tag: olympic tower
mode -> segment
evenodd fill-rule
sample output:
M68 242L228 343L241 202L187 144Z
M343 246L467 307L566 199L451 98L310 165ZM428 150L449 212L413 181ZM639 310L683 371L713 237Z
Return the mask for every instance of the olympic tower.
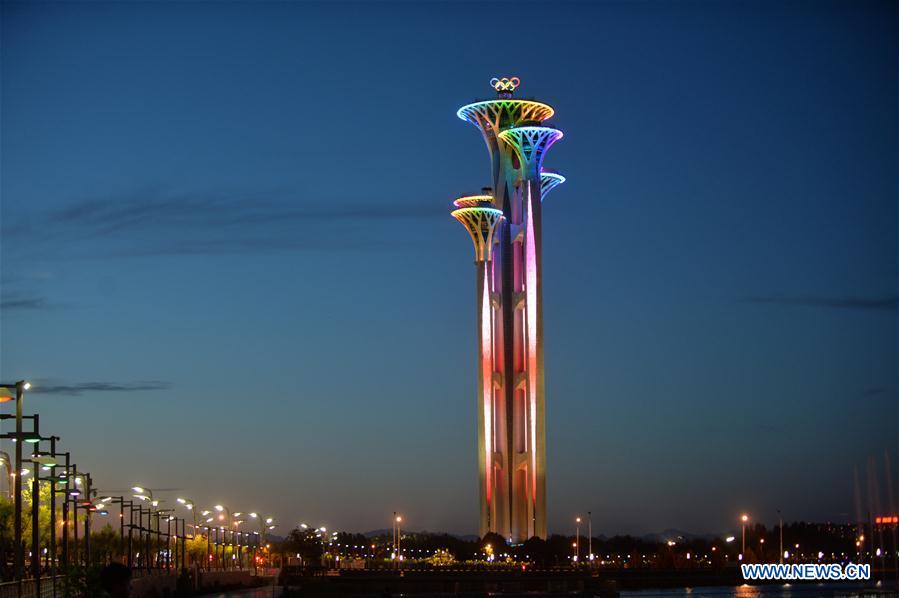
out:
M491 80L498 97L463 106L456 115L479 128L486 143L491 162L491 186L478 195L456 198L452 215L465 226L475 245L478 333L478 449L480 484L480 536L493 531L515 544L534 536L546 539L545 436L544 373L541 273L542 197L565 180L560 174L543 169L543 157L551 145L562 137L562 132L542 124L555 113L550 106L536 101L512 98L520 82L516 77Z

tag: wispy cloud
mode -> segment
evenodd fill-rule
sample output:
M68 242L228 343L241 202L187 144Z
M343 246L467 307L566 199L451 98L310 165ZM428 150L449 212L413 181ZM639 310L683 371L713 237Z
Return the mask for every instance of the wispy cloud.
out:
M129 195L82 199L41 214L33 214L9 225L2 233L8 238L27 237L29 242L21 244L22 250L42 251L55 256L80 257L132 257L154 255L190 255L247 253L257 251L313 251L318 250L388 248L398 243L390 227L394 221L408 227L416 220L446 218L445 202L375 198L350 200L318 199L314 201L297 199L286 193L271 193L265 196L230 196L222 194L140 192Z
M159 381L142 381L131 383L97 382L90 382L70 384L43 384L37 381L30 392L41 394L52 394L78 396L85 393L106 392L137 392L167 390L172 387L170 383Z
M0 310L39 310L49 308L47 301L42 297L34 296L26 296L12 295L0 298Z
M839 309L899 312L899 296L889 296L869 298L853 297L813 297L809 296L797 297L771 296L748 297L745 301L753 303L772 304Z

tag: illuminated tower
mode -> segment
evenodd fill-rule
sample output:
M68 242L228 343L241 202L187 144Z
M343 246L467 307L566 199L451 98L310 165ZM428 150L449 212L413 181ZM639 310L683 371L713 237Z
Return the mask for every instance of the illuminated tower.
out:
M545 441L542 299L541 280L542 196L566 180L559 174L542 168L543 157L551 145L563 136L561 131L541 124L553 115L553 108L543 103L511 97L519 82L517 78L490 81L498 97L463 106L456 115L480 128L491 159L491 186L484 195L457 198L452 215L464 225L474 241L476 257L479 366L478 377L478 420L480 491L480 535L493 532L517 543L534 536L546 538Z

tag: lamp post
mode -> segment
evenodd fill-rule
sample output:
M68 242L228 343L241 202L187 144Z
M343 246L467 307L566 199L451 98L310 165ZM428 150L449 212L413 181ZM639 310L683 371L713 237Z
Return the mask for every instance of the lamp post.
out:
M166 522L166 529L165 534L166 538L165 559L165 567L166 571L170 571L172 558L171 525L172 521L175 521L174 513L174 509L161 509L156 511L155 515L157 519L157 528L159 531L158 537L162 535L160 527L160 519L164 517ZM177 520L176 522L176 533L177 531ZM177 540L176 542L176 549L177 547Z
M90 566L92 558L91 551L91 520L92 510L96 509L92 502L93 492L91 487L92 481L90 474L86 472L78 473L77 466L73 465L75 472L74 479L77 486L81 481L81 485L85 487L84 494L85 500L79 501L74 499L74 538L76 550L76 564L77 562L78 538L78 508L85 510L84 536L84 558L85 566ZM80 490L78 496L82 495Z
M234 512L231 524L232 529L231 534L232 538L232 542L236 547L236 557L238 569L243 570L243 550L242 537L244 533L240 531L240 525L245 521L239 518L244 514L241 512ZM234 559L234 554L232 554L232 562ZM234 540L236 535L236 543Z
M398 568L401 568L402 555L401 550L401 530L402 516L397 515L394 511L395 539L395 547L397 556Z
M24 391L31 389L31 384L23 380L10 384L0 385L0 389L6 391L2 394L4 402L12 399L11 393L14 389L16 408L16 426L15 469L16 475L14 481L14 529L15 561L14 580L21 581L24 575L24 547L22 539L22 487L21 483L22 457L22 444L19 440L22 433L22 418L24 398ZM21 594L21 586L19 588Z
M178 503L182 505L191 512L193 522L194 534L196 534L198 523L198 514L195 507L195 502L190 499L180 498L180 497L176 499Z
M209 526L205 526L206 532L207 546L207 550L206 555L204 559L204 563L203 568L208 571L211 568L209 562L212 557L211 538L211 530Z
M34 445L33 451L28 461L33 466L31 485L31 546L30 559L31 571L35 586L35 590L39 596L40 590L40 554L39 539L40 465L36 459L40 450L40 444L41 439L39 428L39 414L24 416L17 412L16 419L17 431L13 438L16 445L17 458L20 463L24 461L21 457L22 443L28 443ZM33 423L32 433L22 433L21 428L22 419L30 419ZM26 470L20 466L18 474L15 478L21 495L21 479L25 474ZM9 419L10 415L2 415L0 419ZM22 563L24 577L24 557ZM21 503L21 496L19 496L19 503ZM22 530L18 530L20 537ZM5 438L11 435L4 435Z
M231 511L228 507L217 503L213 508L220 513L218 517L219 521L223 521L227 515L227 530L230 531L231 529L232 516ZM226 555L225 542L227 538L226 528L221 526L220 527L223 539L222 546L222 565L223 569L228 568L226 562ZM221 513L227 514L225 516Z
M64 473L58 475L57 483L61 483L65 485L62 491L56 490L53 492L63 492L62 515L62 535L61 539L62 549L62 561L65 565L69 565L69 547L68 543L69 511L69 506L70 494L78 491L70 487L69 477L71 464L70 461L71 456L69 452L59 453L65 457Z
M202 517L206 517L205 521L206 525L205 524L207 543L207 550L206 557L204 560L204 569L211 569L210 561L210 557L214 558L212 550L212 531L209 524L214 521L213 517L210 517L212 511L206 510L201 512Z
M83 495L89 497L89 493L85 494L77 486L83 486L83 474L78 472L77 464L72 463L69 467L69 471L67 475L67 480L71 479L75 487L70 489L68 494L72 501L73 537L73 541L72 562L77 565L79 562L79 545L78 522L79 498Z
M154 508L158 506L160 501L154 498L152 489L138 485L131 488L136 493L134 497L149 504L147 510L148 515L147 519L148 523L145 544L145 554L147 566L148 572L153 564L150 558L150 551L151 535L153 532L153 518ZM141 527L141 531L143 531L142 523L143 519L143 510L141 507L140 511ZM156 531L157 541L159 536L158 518Z
M50 452L35 451L36 457L32 460L44 467L48 468L51 472L50 476L42 480L50 482L50 527L48 557L48 568L51 578L54 576L56 568L55 562L56 558L56 485L58 481L58 477L56 473L57 461L56 442L60 438L56 436L51 436L47 439L50 443ZM37 466L35 468L35 476L38 477Z
M741 555L745 555L746 537L746 525L750 517L746 514L742 514L740 520L741 518L742 530L742 548Z
M592 512L588 510L588 558L591 563L594 559L594 555L592 552Z
M128 566L132 568L132 538L133 516L133 501L126 501L124 496L106 496L99 501L104 504L111 503L119 504L120 510L119 516L120 520L120 551L123 557L126 557ZM124 512L126 505L129 510L129 522L127 526L129 530L127 546L126 551Z
M30 460L33 468L31 495L31 566L36 596L41 596L41 573L39 517L40 499L40 465L35 459L40 451L40 443L41 439L39 429L39 414L33 414L33 440L27 440L34 445L34 452ZM16 444L21 444L18 436Z
M271 517L263 517L255 512L250 512L249 515L253 520L258 520L260 530L257 537L259 543L264 544L266 539L266 535L267 530L275 529L274 519ZM253 556L254 566L254 573L256 568L256 551L254 546Z
M784 556L783 543L783 520L782 515L780 509L777 510L779 521L779 563L782 564Z
M574 563L576 564L579 559L579 528L581 521L581 517L577 516L576 519L576 525L575 546L575 550Z
M176 499L178 503L182 505L191 512L193 524L192 538L196 538L198 531L198 515L195 502L194 500L180 497ZM186 532L184 532L184 538L182 538L182 566L186 566L187 561L186 546L185 547L186 539Z
M16 403L16 432L12 434L5 434L1 438L11 438L15 444L16 468L14 480L15 495L14 516L16 547L15 546L16 566L15 579L20 582L24 576L25 567L24 562L24 541L22 537L22 477L28 473L23 467L22 448L23 443L37 444L40 440L39 429L39 415L24 416L21 409L24 398L17 398ZM38 483L34 478L32 484L32 530L36 526L37 522L35 503L39 501L39 492L34 491ZM24 433L22 429L22 419L33 419L34 430L30 433ZM35 556L32 560L32 572L34 572L34 561L38 561L38 575L39 573L39 557ZM34 532L32 534L32 552L35 552ZM14 416L2 415L0 419L8 419ZM39 475L35 469L35 479Z

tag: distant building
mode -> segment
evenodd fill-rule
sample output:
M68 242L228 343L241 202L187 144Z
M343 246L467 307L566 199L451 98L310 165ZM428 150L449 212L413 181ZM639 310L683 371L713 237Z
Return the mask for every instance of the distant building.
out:
M562 137L562 131L541 125L555 113L551 107L540 102L512 98L519 79L491 80L498 97L463 106L456 115L481 129L491 160L492 187L483 190L482 194L457 198L452 215L465 226L475 244L478 328L478 420L480 492L480 535L493 531L515 544L534 536L547 538L544 373L541 272L542 197L566 179L542 167L544 155L551 145Z

